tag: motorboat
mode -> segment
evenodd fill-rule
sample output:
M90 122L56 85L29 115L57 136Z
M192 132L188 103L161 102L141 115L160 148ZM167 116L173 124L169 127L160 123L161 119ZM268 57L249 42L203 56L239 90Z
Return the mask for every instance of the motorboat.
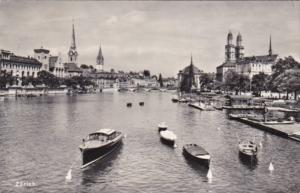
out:
M293 139L297 141L300 141L300 132L294 132L293 134L289 135L289 138Z
M175 146L175 142L177 138L177 137L174 133L174 132L167 130L163 130L165 131L160 131L160 133L161 141L166 144L169 145Z
M209 168L211 156L210 155L204 148L196 144L187 144L183 146L183 153L185 156L185 157L193 160L198 162L203 165L207 168Z
M239 148L239 152L240 156L243 156L247 158L256 158L258 151L257 144L252 141L248 140L242 140L244 141L240 141L238 146Z
M177 95L173 95L171 100L174 102L178 102L179 101L179 97Z
M158 124L158 130L159 132L167 130L168 127L166 123L164 122L162 122Z
M113 152L117 147L121 145L123 136L122 132L113 130L114 129L107 129L105 128L93 133L91 133L86 137L88 138L83 139L82 143L79 147L82 157L82 164L81 168L83 168L103 158Z

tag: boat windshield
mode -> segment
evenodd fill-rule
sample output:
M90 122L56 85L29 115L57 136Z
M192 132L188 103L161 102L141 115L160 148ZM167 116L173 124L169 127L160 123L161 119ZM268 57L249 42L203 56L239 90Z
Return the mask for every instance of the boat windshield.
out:
M96 133L92 134L91 133L88 137L88 140L98 140L103 141L107 140L108 137L102 134Z

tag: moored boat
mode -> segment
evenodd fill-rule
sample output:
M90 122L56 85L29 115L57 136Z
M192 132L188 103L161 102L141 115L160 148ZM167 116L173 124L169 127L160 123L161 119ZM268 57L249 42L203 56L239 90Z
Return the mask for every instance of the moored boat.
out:
M239 152L240 156L247 158L251 158L252 159L256 158L258 150L257 145L257 144L252 141L246 140L242 140L244 141L240 141L238 146L239 148Z
M160 131L164 131L167 130L168 127L166 123L164 122L162 122L158 124L158 129L159 133Z
M140 107L141 106L144 106L144 102L139 102Z
M125 105L128 107L132 107L132 102L131 104L130 102Z
M83 168L103 158L108 155L116 149L122 142L123 135L121 132L113 130L114 129L100 129L99 131L89 134L87 138L82 140L84 141L82 143L79 147L82 157L82 164L81 168Z
M160 132L161 141L166 144L168 145L172 145L173 147L175 144L175 140L176 142L177 137L174 133L174 132L167 130L163 131Z
M209 168L211 156L210 155L205 149L200 146L196 144L187 144L183 146L183 154L188 158L198 162L202 164L206 167Z
M174 102L178 102L179 101L179 97L177 95L173 95L171 100Z

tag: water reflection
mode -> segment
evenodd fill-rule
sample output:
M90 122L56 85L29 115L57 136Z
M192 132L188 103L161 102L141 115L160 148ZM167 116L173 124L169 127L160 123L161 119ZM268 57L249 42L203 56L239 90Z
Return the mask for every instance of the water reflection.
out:
M82 170L82 179L81 184L84 185L89 185L89 184L97 182L97 178L99 178L99 176L108 174L111 170L113 167L113 165L118 158L120 155L121 157L123 147L123 143L121 143L114 151L104 158L94 163Z
M251 170L251 171L256 169L258 164L258 159L259 158L255 157L248 158L244 156L239 153L239 159L240 163L250 170Z

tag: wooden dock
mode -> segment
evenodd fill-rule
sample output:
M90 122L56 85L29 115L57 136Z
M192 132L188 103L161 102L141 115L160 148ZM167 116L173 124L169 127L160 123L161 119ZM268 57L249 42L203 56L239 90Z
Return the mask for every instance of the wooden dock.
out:
M297 132L300 132L300 125L299 123L289 124L268 125L267 125L262 122L251 120L247 118L242 117L230 117L233 118L233 119L251 126L261 130L266 131L279 136L286 138L292 139L298 141L300 141L300 139L296 139L293 137L290 136Z

